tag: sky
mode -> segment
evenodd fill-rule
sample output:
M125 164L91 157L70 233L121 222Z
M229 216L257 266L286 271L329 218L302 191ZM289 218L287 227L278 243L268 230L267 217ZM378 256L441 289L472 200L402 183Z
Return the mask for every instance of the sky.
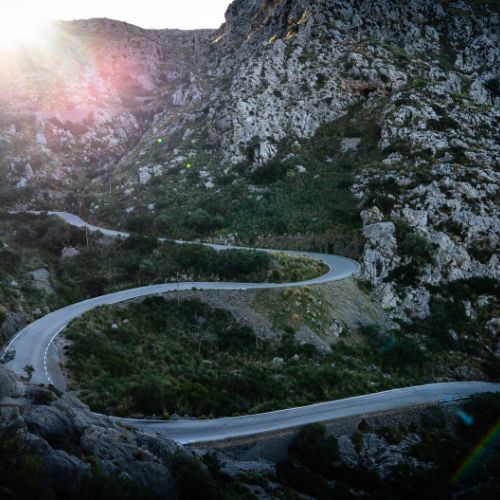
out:
M20 20L27 19L31 22L49 19L70 20L97 17L105 17L127 22L145 28L176 28L181 29L218 28L224 21L224 14L231 0L0 0L0 26L8 20L12 20L18 24Z

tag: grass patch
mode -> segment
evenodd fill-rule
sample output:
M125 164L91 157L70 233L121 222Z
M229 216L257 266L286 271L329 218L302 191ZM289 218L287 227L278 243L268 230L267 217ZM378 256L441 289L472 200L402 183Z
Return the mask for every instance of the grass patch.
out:
M317 334L321 336L326 328L328 319L328 307L326 297L318 288L304 287L299 288L289 288L282 290L265 290L258 293L255 299L256 305L260 308L269 311L273 329L290 333L294 333L302 325L306 325Z

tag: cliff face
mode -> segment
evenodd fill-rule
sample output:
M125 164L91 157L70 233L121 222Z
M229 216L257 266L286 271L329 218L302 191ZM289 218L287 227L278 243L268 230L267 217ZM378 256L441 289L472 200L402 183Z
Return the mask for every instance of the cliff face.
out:
M362 256L366 278L372 282L383 305L399 318L422 318L431 314L432 289L462 279L498 276L498 153L499 85L498 7L492 1L434 1L256 0L232 2L223 25L218 31L147 31L116 21L94 20L63 24L57 36L65 43L49 43L48 61L43 50L36 59L24 57L14 73L4 76L0 117L1 171L4 181L18 186L15 197L5 193L9 205L16 199L72 208L65 192L86 193L79 206L94 214L120 220L123 212L180 220L174 207L189 202L182 211L196 215L201 210L226 218L224 228L213 236L243 241L234 214L244 206L260 207L278 193L277 182L263 188L247 174L272 163L273 170L288 169L277 210L271 204L264 216L283 209L283 220L262 228L260 233L324 232L337 223L335 210L325 213L323 197L337 197L337 191L319 191L332 175L348 168L351 177L338 180L337 186L349 186L356 202L351 211L363 216L366 245ZM470 318L485 317L490 321L492 297L483 291L465 306ZM297 185L318 184L304 202L289 194ZM320 224L313 215L299 225L291 223L293 209L321 214ZM237 200L236 209L225 200L229 213L204 200L225 195ZM330 135L321 132L329 123L340 124ZM321 133L312 150L306 150L304 144ZM196 174L184 171L186 166L196 168ZM312 153L320 159L313 165Z
M2 64L9 69L0 75L0 139L2 146L2 174L21 188L40 181L54 194L60 186L101 175L139 140L144 130L150 126L151 117L161 105L161 97L185 78L199 57L210 36L210 31L183 32L174 30L147 31L125 23L100 19L59 23L50 28L37 46L3 54Z
M0 210L16 206L73 210L108 224L143 221L142 227L167 236L347 252L363 262L363 276L372 290L372 295L417 343L424 338L442 341L445 349L481 352L477 359L491 359L491 369L497 376L500 353L500 320L498 316L499 175L500 64L498 2L487 0L236 0L228 7L225 25L214 31L144 30L121 22L99 19L58 24L34 49L0 54ZM177 449L170 441L159 442L93 414L69 396L58 397L43 389L33 389L21 411L4 410L0 431L20 434L29 453L46 457L47 477L85 477L91 466L82 457L96 457L106 473L115 473L175 494L170 462ZM13 396L16 381L8 374L0 373L0 396ZM9 316L3 327L13 333L24 318ZM459 367L456 376L467 380L473 375ZM109 458L107 446L121 459L116 463Z

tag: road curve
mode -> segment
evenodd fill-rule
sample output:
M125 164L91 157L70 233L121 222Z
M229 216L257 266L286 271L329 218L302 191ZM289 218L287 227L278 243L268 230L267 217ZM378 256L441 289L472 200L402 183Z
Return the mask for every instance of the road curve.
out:
M181 443L206 442L234 438L297 427L308 423L329 421L338 418L414 405L466 397L478 392L500 391L500 384L481 382L457 382L435 384L399 389L285 410L241 417L210 420L186 420L165 421L118 419L148 431L162 434ZM52 342L57 335L74 319L88 311L102 305L109 305L140 297L179 290L190 290L194 287L201 290L233 290L266 289L303 286L326 283L350 277L359 272L359 265L353 260L338 256L318 253L256 249L272 253L282 252L289 255L305 256L322 262L330 268L324 275L307 281L275 284L271 283L191 282L159 284L125 290L86 300L55 311L29 325L18 333L7 346L4 352L15 351L14 359L5 363L7 367L21 374L24 366L30 363L35 369L32 382L50 384L65 390L65 383ZM128 233L102 228L88 224L76 215L53 211L29 213L54 215L77 227L85 227L91 231L98 231L110 237L129 237ZM228 247L220 245L205 244L219 251L240 247ZM183 244L188 242L176 241Z
M123 422L137 427L148 433L157 433L183 444L221 441L282 431L317 422L326 422L345 417L349 417L419 405L440 403L468 397L481 392L500 392L500 384L484 382L449 382L431 384L397 389L306 406L253 415L205 420L174 420L170 421L152 420L118 419Z
M140 297L175 291L190 290L194 288L202 290L240 290L294 287L326 283L350 277L359 272L359 264L349 258L319 253L257 249L272 253L283 253L295 256L304 256L323 262L328 268L328 272L319 277L301 282L283 283L278 284L270 283L206 282L189 282L157 284L115 292L76 303L55 311L32 323L15 335L3 352L15 351L14 359L6 363L6 366L22 375L24 366L31 364L35 369L32 382L50 384L65 390L65 380L56 357L56 350L51 347L53 339L73 320L86 312L99 306L113 304ZM38 215L45 213L56 216L76 227L86 227L89 231L100 232L107 236L127 238L128 233L102 228L87 223L77 216L66 212L48 212L30 211L31 214ZM248 247L233 247L204 243L218 251L233 249L248 249ZM188 243L177 239L177 243L184 244Z

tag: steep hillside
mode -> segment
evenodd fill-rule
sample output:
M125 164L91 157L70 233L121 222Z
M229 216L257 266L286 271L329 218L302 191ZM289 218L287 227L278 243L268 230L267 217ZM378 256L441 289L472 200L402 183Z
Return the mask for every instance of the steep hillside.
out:
M37 45L11 50L3 49L0 82L0 142L2 149L2 194L5 203L20 197L44 200L49 204L62 200L69 191L76 191L92 182L108 180L116 162L138 142L145 129L150 128L151 118L162 106L162 97L186 78L201 49L209 41L210 31L181 32L176 30L147 31L122 22L101 19L56 23L49 28ZM14 184L18 191L17 196L9 192L8 184Z
M1 142L2 203L62 207L108 223L167 236L333 251L359 258L364 262L364 275L374 288L373 297L400 322L414 321L410 332L438 337L444 344L475 341L498 356L498 310L494 280L499 277L498 228L499 17L497 3L485 0L463 1L273 0L234 1L228 9L225 23L217 32L148 31L114 21L96 20L59 25L54 36L64 44L47 39L47 51L15 57L15 71L3 75Z

